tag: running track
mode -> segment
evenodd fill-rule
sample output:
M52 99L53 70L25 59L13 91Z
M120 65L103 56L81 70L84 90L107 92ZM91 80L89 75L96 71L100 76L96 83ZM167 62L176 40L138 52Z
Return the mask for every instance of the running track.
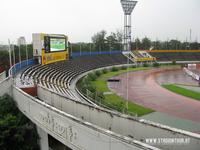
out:
M165 89L160 86L161 83L177 83L193 85L198 85L198 82L194 81L189 77L180 69L173 70L163 69L152 69L154 70L140 71L128 73L128 87L127 84L127 74L123 74L119 76L113 78L121 79L120 83L108 83L109 88L116 93L122 97L127 98L127 86L128 88L128 100L134 102L143 106L151 108L156 111L164 113L184 119L191 120L196 122L200 122L200 101L195 100L176 94Z

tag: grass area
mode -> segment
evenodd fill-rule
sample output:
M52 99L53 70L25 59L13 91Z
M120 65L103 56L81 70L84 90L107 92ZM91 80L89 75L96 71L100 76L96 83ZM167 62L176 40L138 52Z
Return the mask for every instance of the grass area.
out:
M111 78L112 77L117 76L124 73L133 71L146 70L150 69L151 68L141 67L139 68L129 68L125 70L120 70L112 72L114 71L107 72L106 74L103 74L94 81L92 81L92 85L94 85L97 89L98 91L103 92L108 92L110 91L108 87L107 86L107 79Z
M193 99L200 100L200 93L195 91L189 90L178 86L174 84L163 84L162 86L167 89L178 94L188 97Z
M128 104L128 110L126 110L126 100L123 98L119 96L114 93L106 95L104 95L104 99L102 103L107 106L123 112L124 110L130 114L137 114L137 116L141 116L153 112L153 110L139 105L129 101ZM116 76L120 74L132 71L146 70L151 68L149 67L150 68L142 67L140 68L129 68L125 70L113 71L108 72L98 77L95 81L91 81L92 85L95 87L98 92L110 92L110 91L107 85L107 79L112 78L110 77Z
M108 70L106 69L99 71L93 71L95 72L89 74L80 80L78 81L77 86L80 91L87 97L88 97L93 101L98 104L101 105L111 108L120 112L127 113L133 115L135 115L140 116L145 115L155 111L154 110L141 106L132 102L128 101L128 109L127 111L126 104L127 100L123 98L114 93L110 92L110 91L107 85L107 80L112 77L117 76L124 73L134 71L146 70L151 69L156 67L158 66L153 65L154 67L148 66L150 67L130 67L127 69L126 67L122 67L116 68L114 67ZM176 68L176 69L180 68L180 65L162 65L159 67L169 69Z
M126 100L123 98L115 94L108 94L110 95L105 95L105 103L109 104L116 108L117 110L122 112L125 111L126 111ZM146 108L144 107L129 101L128 102L128 114L134 115L141 116L154 112L152 109Z

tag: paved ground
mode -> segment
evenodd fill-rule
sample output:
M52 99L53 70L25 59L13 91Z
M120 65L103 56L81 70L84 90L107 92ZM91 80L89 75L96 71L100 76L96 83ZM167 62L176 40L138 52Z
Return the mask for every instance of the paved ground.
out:
M167 83L174 83L191 85L195 86L199 83L189 77L181 70L156 69L153 70L133 72L128 74L128 80L127 79L127 74L123 74L113 78L121 79L121 83L108 83L109 88L113 91L125 98L127 98L127 88L128 90L128 100L136 103L153 109L156 111L170 115L176 117L189 120L196 122L200 122L200 101L195 100L173 93L163 88L158 84ZM127 86L127 81L129 82Z
M21 73L20 71L15 77L15 83L17 87L21 88L32 87L34 84L32 80L30 79L26 79L26 81L23 81L20 79Z
M200 134L200 123L194 122L189 120L183 119L182 119L175 117L162 113L158 112L155 112L141 117L139 118L144 119L159 123L172 127L188 131Z

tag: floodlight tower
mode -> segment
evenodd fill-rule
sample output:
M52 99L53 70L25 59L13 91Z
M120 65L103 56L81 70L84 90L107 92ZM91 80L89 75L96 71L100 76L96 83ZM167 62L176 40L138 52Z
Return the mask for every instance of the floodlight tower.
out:
M130 51L131 49L131 14L137 3L137 1L127 0L121 0L121 4L124 12L124 49L122 50L126 51Z

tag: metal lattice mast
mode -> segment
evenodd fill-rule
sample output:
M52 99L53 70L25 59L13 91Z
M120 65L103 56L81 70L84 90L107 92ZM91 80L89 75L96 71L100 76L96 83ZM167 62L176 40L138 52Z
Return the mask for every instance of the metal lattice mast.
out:
M137 3L137 1L127 0L121 0L121 4L124 12L124 38L123 45L124 43L123 51L126 52L131 51L131 14L133 10ZM129 75L127 72L127 76L126 87L127 85L126 92L127 90L126 97L126 110L128 113L128 106L129 92L128 88L130 87L128 87L129 83L128 85L129 79ZM127 58L127 64L129 64L129 55ZM127 70L128 72L128 68L127 66Z
M126 51L130 51L131 49L131 14L137 3L137 1L127 0L121 0L121 4L124 12L124 49L122 50Z

